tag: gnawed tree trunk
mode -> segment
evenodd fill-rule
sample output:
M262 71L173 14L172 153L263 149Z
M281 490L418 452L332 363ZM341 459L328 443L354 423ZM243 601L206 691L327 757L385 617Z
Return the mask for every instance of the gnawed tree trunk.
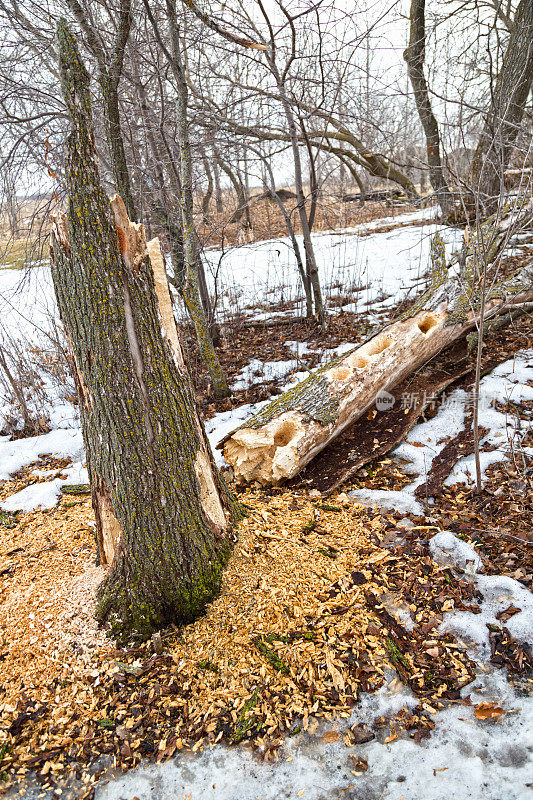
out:
M505 240L505 230L517 220L513 212L503 221L490 217L470 239L463 269L459 275L449 277L444 258L444 241L436 234L433 243L433 268L431 285L407 318L391 324L367 342L310 374L304 381L277 398L224 439L221 446L238 482L257 481L264 485L276 485L294 476L350 424L362 416L380 397L385 404L388 399L387 392L476 325L479 287L479 260L482 256L490 265ZM487 296L485 320L533 301L533 262L513 278L493 284Z
M90 114L89 78L64 20L59 20L58 31L62 88L72 124L67 144L66 170L69 199L67 216L59 214L53 219L52 246L52 275L61 317L71 342L101 560L111 568L99 591L98 618L109 622L113 633L122 641L135 637L146 638L155 630L171 622L186 622L200 614L219 589L222 571L229 555L234 504L221 484L197 410L179 342L163 261L157 239L147 244L143 226L129 221L123 201L117 195L110 203L102 189L94 154L94 138Z

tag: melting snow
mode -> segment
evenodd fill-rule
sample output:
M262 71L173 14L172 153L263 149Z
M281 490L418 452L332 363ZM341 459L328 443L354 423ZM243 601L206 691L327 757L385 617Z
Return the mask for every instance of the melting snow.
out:
M364 695L349 719L320 724L315 736L303 732L286 742L277 765L264 764L243 747L228 749L220 745L196 755L182 754L167 763L138 768L96 789L96 800L114 800L137 797L141 800L236 800L277 800L282 797L315 800L338 797L356 800L440 800L528 800L533 794L533 698L518 696L501 671L491 671L486 663L488 652L487 624L511 603L522 610L505 623L516 638L533 641L533 598L518 582L505 577L477 575L480 560L472 548L448 532L440 532L429 545L436 560L464 569L482 593L481 614L451 611L441 624L469 644L482 672L462 693L474 702L496 701L508 711L496 725L475 719L472 706L456 706L438 714L431 738L422 744L402 739L385 744L375 741L348 749L341 740L327 745L320 736L324 730L372 720L417 705L417 699L391 676L388 685L375 695ZM430 237L439 226L429 225L358 237L359 230L314 235L323 286L331 293L337 287L357 294L350 306L359 311L369 303L391 304L411 290L427 265ZM81 435L73 408L52 385L45 385L53 429L50 434L14 441L0 436L0 481L47 453L76 460L66 477L28 486L3 502L3 509L30 508L55 504L62 483L86 482ZM253 315L257 298L274 297L280 286L288 289L286 299L294 299L300 291L289 243L282 239L233 249L224 255L210 250L207 257L214 270L220 263L222 309L233 313L239 306ZM357 492L357 501L383 503L403 513L422 513L412 491L423 481L436 454L463 428L467 395L457 389L431 421L416 426L396 451L416 477L402 492ZM0 272L0 312L5 329L20 342L43 345L56 311L47 267L35 267L28 275L12 270ZM482 381L482 395L504 402L509 398L518 403L533 399L531 349L498 367ZM491 429L483 441L499 448L483 455L484 462L507 457L510 442L518 448L526 429L517 430L513 420L488 405L481 408L480 423ZM218 414L205 424L212 445L262 406L262 402ZM284 375L299 362L293 359L260 366ZM433 209L389 220L392 224L431 218ZM355 774L350 754L361 755L368 760L368 772ZM463 458L449 480L462 480L469 475L470 462ZM295 356L307 355L309 346L290 341ZM449 244L458 242L459 232L440 229ZM0 429L10 410L0 397ZM236 380L254 378L250 364ZM341 354L354 346L347 343L334 350ZM388 224L388 220L380 220L363 230ZM224 459L215 451L219 464Z

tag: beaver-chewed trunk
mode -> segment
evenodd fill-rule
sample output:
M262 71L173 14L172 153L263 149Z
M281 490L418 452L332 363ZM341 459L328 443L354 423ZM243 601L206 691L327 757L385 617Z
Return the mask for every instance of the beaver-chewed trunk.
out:
M234 518L234 504L222 485L209 448L181 350L158 240L147 243L143 226L130 222L120 196L109 200L102 189L94 154L94 139L90 114L89 79L65 22L59 22L62 86L72 125L67 147L68 212L54 216L52 230L52 273L60 314L71 343L101 560L110 570L99 590L98 618L110 622L113 633L121 640L146 637L167 623L188 621L200 614L219 589L222 572L230 552L230 533Z

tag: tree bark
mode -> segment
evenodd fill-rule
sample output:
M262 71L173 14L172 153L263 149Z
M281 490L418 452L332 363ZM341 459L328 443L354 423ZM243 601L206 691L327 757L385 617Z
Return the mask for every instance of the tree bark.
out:
M87 15L78 0L67 0L67 4L73 13L85 35L88 48L96 59L98 70L98 81L102 94L104 123L114 182L117 191L124 200L131 221L136 221L136 213L121 126L118 90L126 46L133 21L133 17L130 0L121 0L118 15L118 32L111 57L107 56L98 32L92 25Z
M515 13L514 23L492 97L492 103L486 115L484 128L479 140L472 162L472 191L480 203L485 214L489 214L495 211L501 194L504 190L504 172L508 165L513 146L520 129L526 104L533 85L533 0L521 0Z
M409 77L413 89L416 105L426 140L426 147L430 181L444 215L447 217L454 203L445 178L440 149L441 145L438 124L432 110L428 88L424 73L425 49L426 38L425 27L425 0L412 0L410 10L410 35L409 44L404 53L404 58L407 64Z
M202 215L204 224L208 224L209 220L209 216L210 204L213 193L214 187L212 171L210 167L209 162L205 155L202 160L203 161L204 169L208 183L206 191L202 199Z
M71 120L71 132L67 141L66 172L69 198L67 216L59 214L52 221L52 275L61 317L71 342L101 560L111 568L98 594L98 618L109 623L113 634L122 642L145 637L166 624L193 620L216 594L231 547L229 536L236 508L221 484L198 412L180 346L158 240L146 243L143 225L130 224L123 201L117 195L110 203L102 189L95 158L88 75L82 63L73 37L64 20L58 21L58 32L62 89Z
M99 78L103 99L104 119L107 139L115 185L120 196L124 196L124 201L129 216L133 222L137 219L126 155L121 127L118 93L118 82L110 78L106 73Z
M506 219L490 218L470 238L461 274L449 277L444 258L444 242L437 234L432 247L433 265L431 286L421 297L408 318L393 323L361 346L315 371L303 381L273 401L229 435L220 444L238 482L257 481L264 485L276 485L294 476L351 423L359 418L385 393L399 383L476 325L479 287L479 262L482 257L488 265L492 264L505 239L507 229L517 212L511 212ZM485 300L485 320L533 300L533 262L517 275L505 281L493 282ZM531 213L531 203L524 216Z

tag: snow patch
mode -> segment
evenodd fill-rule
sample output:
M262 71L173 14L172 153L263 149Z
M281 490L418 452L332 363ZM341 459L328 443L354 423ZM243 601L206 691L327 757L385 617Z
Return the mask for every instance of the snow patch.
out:
M485 662L490 656L489 631L487 625L504 625L518 641L533 643L533 596L531 592L514 579L506 576L475 574L483 566L480 557L471 545L459 539L451 531L441 531L432 538L429 544L431 555L437 563L459 569L472 579L483 596L483 600L480 604L481 612L475 615L465 611L450 611L445 614L439 630L443 633L450 632L463 642L477 645L471 654ZM498 620L497 616L511 605L520 610L504 623Z
M397 511L399 513L410 513L418 516L422 516L424 512L421 506L409 492L405 491L394 491L363 489L358 489L349 492L348 496L355 502L364 505L374 506L380 508Z
M453 566L458 567L467 573L474 574L482 565L482 560L472 546L458 538L450 531L441 531L430 539L429 547L432 557L436 563L442 566Z
M8 437L0 437L0 480L6 480L14 473L31 463L38 460L40 456L49 455L64 458L79 458L83 456L83 440L80 428L69 429L57 429L43 435L13 440Z
M405 737L383 745L378 740L348 748L341 738L336 742L324 743L321 738L323 730L343 730L344 726L360 723L371 724L376 717L394 715L403 708L412 709L419 702L407 689L395 689L394 682L373 695L363 695L357 708L348 720L320 724L314 736L302 733L286 741L277 764L266 764L243 747L216 746L197 755L183 753L169 762L137 768L109 783L97 785L95 800L116 800L134 796L141 800L173 800L184 797L194 800L276 800L282 798L313 800L340 797L350 800L437 800L452 798L459 800L528 800L533 776L533 698L517 696L506 681L503 671L480 676L463 691L463 696L470 694L472 703L497 702L507 710L497 725L477 720L472 705L452 706L435 717L436 725L429 740L419 744ZM351 755L367 759L367 772L355 771Z
M66 475L65 479L57 478L51 481L35 483L28 486L18 492L11 495L4 501L0 503L0 509L9 512L23 511L28 512L39 508L46 509L55 506L61 494L61 487L65 485L74 485L87 484L89 480L87 469L79 462L60 472Z

